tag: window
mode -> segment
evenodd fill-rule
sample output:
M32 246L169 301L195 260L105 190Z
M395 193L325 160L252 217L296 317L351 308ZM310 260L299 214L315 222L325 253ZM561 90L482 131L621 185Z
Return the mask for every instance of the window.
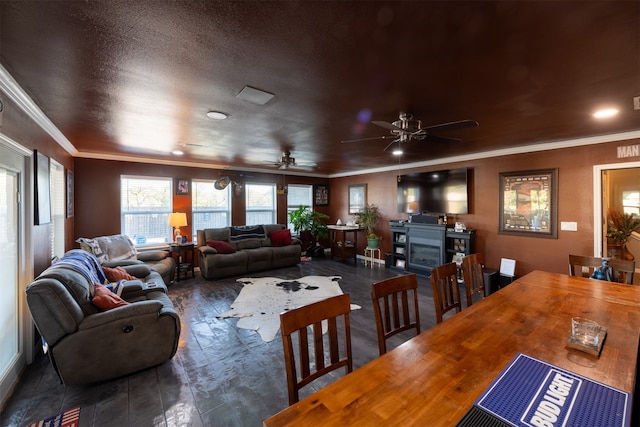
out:
M301 206L306 206L313 207L313 185L297 185L293 185L288 185L287 202L287 222L288 224L289 212L293 211L297 209ZM293 233L293 226L289 223L288 227Z
M632 214L636 215L640 215L640 191L622 191L622 199L623 209L624 213Z
M232 185L228 185L224 190L218 190L214 188L215 181L197 180L192 180L192 202L193 216L192 220L193 242L197 240L197 230L202 230L206 228L221 228L231 225L231 190Z
M51 159L50 162L50 185L51 203L52 225L50 228L51 256L63 257L65 251L65 197L66 189L64 175L64 166Z
M269 224L276 223L276 184L265 184L247 183L245 188L246 200L246 225Z
M136 245L167 243L173 238L172 230L168 223L168 216L172 208L172 178L121 176L121 232L131 238Z

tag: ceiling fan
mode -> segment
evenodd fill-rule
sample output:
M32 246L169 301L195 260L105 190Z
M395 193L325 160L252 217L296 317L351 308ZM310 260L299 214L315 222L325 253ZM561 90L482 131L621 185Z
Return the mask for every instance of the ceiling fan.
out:
M292 157L289 150L283 152L281 157L275 162L268 162L282 170L285 170L291 168L303 168L310 169L315 168L318 164L307 162L296 162L296 158Z
M461 139L436 135L431 132L435 132L467 128L478 127L478 122L471 120L463 120L422 127L422 122L413 118L410 113L400 112L399 119L391 123L380 121L372 121L372 123L389 130L391 135L342 141L342 143L354 142L379 139L388 139L395 138L385 147L384 151L388 150L395 144L399 145L414 140L424 140L436 142L452 143L461 141Z

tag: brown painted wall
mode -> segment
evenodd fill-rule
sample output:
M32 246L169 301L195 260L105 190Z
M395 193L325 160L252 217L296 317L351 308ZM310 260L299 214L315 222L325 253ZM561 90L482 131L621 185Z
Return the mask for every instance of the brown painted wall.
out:
M24 147L31 150L36 150L60 163L67 170L73 171L73 159L70 154L63 149L47 134L25 114L7 97L3 97L4 108L2 124L0 130L3 134ZM32 245L34 253L34 277L39 274L50 265L51 253L49 240L51 224L34 225L34 219L30 218L27 223L28 227L32 227L31 231ZM66 249L73 248L73 217L66 219L65 227L67 231L65 238ZM27 197L33 197L33 191L31 187L27 193Z
M76 174L76 219L74 240L80 237L91 237L121 233L120 214L120 175L156 176L169 177L176 179L217 179L222 176L228 175L236 182L243 184L248 181L253 182L270 182L283 183L282 174L247 173L190 167L76 158L75 162ZM245 217L245 201L243 197L232 197L232 225L244 225ZM192 210L191 196L181 196L173 195L173 211L185 212L189 218ZM328 179L286 176L286 184L328 184ZM278 223L287 223L286 197L278 194L277 199L278 206L277 213ZM183 235L191 236L193 231L190 225L180 228ZM323 207L321 211L328 212L329 207Z
M522 275L535 269L565 273L567 269L567 257L568 253L593 254L593 175L593 165L625 162L616 158L616 147L633 144L639 141L623 141L623 142L507 156L441 165L427 168L405 170L401 173L461 167L471 168L470 214L451 217L449 222L462 221L469 227L477 230L476 250L485 254L486 266L497 268L502 257L517 259L517 274ZM119 179L122 174L216 179L229 173L237 182L254 181L282 182L282 175L247 173L248 177L231 172L208 169L76 158L75 162L76 178L76 211L75 238L120 233ZM558 168L558 221L574 221L578 223L578 232L558 231L558 239L533 238L498 234L498 176L500 172L519 171ZM384 220L378 231L385 237L382 243L383 253L390 250L388 221L392 219L407 219L406 214L398 213L396 203L396 171L330 179L330 206L317 209L330 215L330 224L340 219L345 222L353 218L348 215L348 185L367 183L367 202L377 204L383 212ZM244 198L233 198L233 224L242 226L244 219ZM174 209L191 213L191 196L174 196ZM326 184L327 180L303 177L287 177L287 183ZM285 196L278 196L278 222L286 223ZM186 226L182 232L190 236L191 228Z
M506 156L402 171L401 174L416 171L440 170L449 168L464 167L473 169L470 196L470 214L449 217L448 222L463 221L467 227L477 230L476 251L484 253L487 267L498 268L502 257L517 259L517 275L523 275L538 268L553 272L568 273L567 255L571 253L593 255L593 165L639 161L638 158L618 160L616 148L623 145L638 144L637 140L581 147ZM519 171L558 168L558 240L552 239L525 237L498 234L498 178L500 172ZM409 219L406 214L398 213L396 203L396 171L332 179L331 184L331 222L339 218L344 222L353 218L348 215L348 185L367 183L367 201L380 207L384 215L384 222L378 232L387 237L382 243L382 252L390 252L391 246L388 221L392 219ZM578 232L560 231L559 225L560 221L574 221L578 223ZM364 241L359 245L364 247Z

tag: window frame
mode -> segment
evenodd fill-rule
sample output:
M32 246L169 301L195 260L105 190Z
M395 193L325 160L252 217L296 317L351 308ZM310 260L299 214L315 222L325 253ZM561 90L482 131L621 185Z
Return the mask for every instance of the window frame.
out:
M173 177L157 176L135 175L122 174L120 177L120 207L121 233L129 237L136 248L145 248L162 245L167 245L173 241L173 230L168 224L168 216L173 210ZM163 231L164 239L160 236L143 236L137 237L137 233L128 233L127 226L126 215L144 214L144 210L124 211L124 201L123 186L125 180L140 180L165 182L168 186L162 191L166 192L167 202L165 208L157 210L146 211L148 215L157 215L165 219L160 219L157 227L167 228ZM151 237L152 241L148 241Z
M277 196L277 187L275 182L247 182L244 187L245 193L245 225L258 225L259 223L266 224L273 224L277 223L277 205L278 201ZM271 191L272 205L272 209L250 209L250 199L251 188L252 186L270 187ZM254 222L249 220L248 214L253 213L257 213L260 212L271 212L271 218L269 222L263 221Z
M213 214L225 211L227 219L226 224L220 227L217 226L213 227L203 227L206 228L219 228L231 225L232 219L232 205L233 207L232 198L231 185L227 186L224 190L219 190L215 189L215 184L216 180L200 179L191 179L191 186L192 208L192 216L191 220L192 228L192 238L195 243L197 240L197 230L202 229L198 224L201 222L196 220L196 215L209 213ZM197 203L199 188L205 184L211 184L211 186L215 192L225 192L227 200L227 210L199 210Z

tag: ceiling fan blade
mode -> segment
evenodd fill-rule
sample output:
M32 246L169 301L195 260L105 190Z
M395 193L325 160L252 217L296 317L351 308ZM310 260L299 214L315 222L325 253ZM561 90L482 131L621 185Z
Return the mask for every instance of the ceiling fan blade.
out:
M387 122L381 121L372 121L371 123L375 124L382 127L392 131L404 132L408 132L407 131L392 124Z
M461 142L461 139L449 137L439 136L440 135L427 134L425 138L423 139L431 142L446 143L457 143Z
M437 132L438 131L458 129L468 128L475 127L479 126L478 122L471 120L461 120L463 121L458 121L440 124L421 128L424 130Z
M397 143L399 147L401 142L399 138L391 142L387 145L383 151L387 151L393 146Z
M393 135L385 135L387 136L372 137L364 138L349 140L344 140L340 142L342 143L347 143L364 141L371 140L384 139L397 138L397 136Z

